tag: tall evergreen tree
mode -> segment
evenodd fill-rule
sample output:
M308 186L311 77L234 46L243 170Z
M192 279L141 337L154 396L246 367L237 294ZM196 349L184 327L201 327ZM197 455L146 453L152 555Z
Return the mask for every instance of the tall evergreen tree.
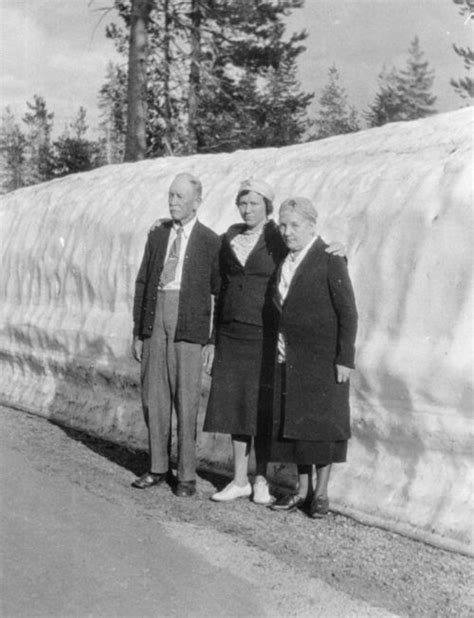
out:
M262 112L262 105L273 104L286 128L286 143L293 143L301 138L304 131L305 110L312 96L299 91L296 79L296 57L305 49L300 43L308 36L303 32L284 40L284 19L290 11L302 5L302 0L265 1L261 0L156 0L149 21L148 105L149 112L148 156L194 152L213 152L282 142L280 127ZM127 53L127 29L130 23L130 2L116 0L115 5L125 24L125 30L113 24L107 28L107 35L114 40L120 52ZM278 93L274 85L275 70L283 83ZM272 93L279 96L278 101L272 97ZM283 92L285 82L289 90Z
M277 68L272 67L267 71L268 84L266 89L263 93L260 105L256 111L259 118L258 122L259 140L255 145L259 146L282 146L294 143L300 140L308 129L308 122L306 116L306 109L314 97L311 93L301 93L300 84L296 77L296 57L283 59Z
M84 139L88 129L88 125L86 123L86 117L87 113L86 109L81 105L78 110L77 115L70 124L70 128L72 132L73 137L79 140Z
M467 73L464 77L456 79L452 78L449 82L458 95L463 99L474 98L474 81L470 75L470 71L474 66L474 50L469 47L464 48L453 43L453 48L455 52L463 61L464 67ZM474 15L474 0L452 0L458 6L460 15L471 23L473 23Z
M474 51L468 47L467 48L459 47L454 44L453 47L455 52L463 59L464 67L468 73L463 77L456 79L452 78L449 82L459 96L463 99L474 98L474 81L469 74L474 65Z
M320 139L335 135L348 133L358 131L360 127L357 119L357 115L354 108L349 107L345 88L341 85L338 71L335 65L330 67L328 74L329 80L327 84L323 89L319 102L319 110L314 123L316 127L315 139Z
M101 88L99 94L98 101L101 119L99 124L103 137L103 148L105 161L109 164L115 164L123 161L125 143L126 121L126 100L127 82L126 73L122 67L109 62L106 75L106 81Z
M197 129L199 112L200 96L201 71L200 67L202 50L202 31L201 27L204 17L203 3L202 0L191 0L191 4L189 8L189 17L190 21L189 34L190 45L188 102L187 125L188 148L190 152L197 152L198 146L198 136Z
M52 174L56 177L61 177L73 173L87 171L104 163L101 153L101 148L99 142L93 141L86 139L87 128L86 119L86 110L81 106L78 111L77 115L57 140L53 144L52 169Z
M129 161L144 159L146 155L147 98L146 90L147 74L148 40L148 25L150 13L154 5L153 0L131 0L130 31L128 73L127 98L127 127L124 160Z
M402 107L402 103L398 89L398 77L395 67L388 71L384 67L378 77L379 90L376 94L373 102L364 114L369 127L374 127L381 126L387 123L396 121L401 119Z
M25 168L26 138L9 107L6 107L2 119L0 131L0 168L1 192L3 193L17 189L25 185Z
M1 140L0 151L0 181L2 193L72 173L85 171L104 164L105 159L101 142L87 139L86 109L80 106L75 118L67 125L58 139L52 142L51 137L53 126L53 114L48 112L43 98L35 95L33 103L27 102L28 111L22 119L28 130L26 135L21 129L10 109L6 108L2 118L0 133Z
M48 112L44 98L38 95L34 95L33 102L27 102L27 106L28 110L23 119L28 129L27 136L25 184L30 185L50 179L53 174L52 169L53 165L52 158L51 136L54 114Z
M296 59L305 49L302 43L307 35L304 31L292 35L287 41L283 39L285 28L283 18L289 11L302 6L302 2L264 2L253 0L243 0L239 2L221 2L220 13L214 15L213 29L214 45L219 52L214 58L211 72L206 72L203 81L205 92L202 108L203 115L210 100L212 98L210 122L219 117L230 120L221 124L223 131L219 136L215 135L212 124L200 128L200 150L205 151L290 144L300 141L307 128L306 110L314 95L301 92L296 76Z
M413 120L435 114L434 104L436 100L431 91L434 80L434 72L429 66L429 62L424 59L424 53L421 49L417 35L410 45L405 69L392 68L388 73L384 68L379 77L379 90L376 94L373 102L364 114L370 127L380 126L388 122Z
M432 95L431 91L434 80L434 70L429 68L429 62L424 60L424 53L421 49L418 37L416 35L409 47L406 68L398 72L398 90L403 109L402 114L402 120L412 120L425 117L437 113L433 106L437 98Z

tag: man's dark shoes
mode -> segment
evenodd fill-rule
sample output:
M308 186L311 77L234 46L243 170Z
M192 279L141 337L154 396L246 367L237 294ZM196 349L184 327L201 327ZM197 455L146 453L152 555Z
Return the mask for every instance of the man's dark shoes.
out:
M196 492L196 482L192 481L182 482L178 481L175 490L175 495L178 497L189 497L193 496Z
M132 483L132 487L142 489L144 489L160 484L165 481L167 477L167 473L156 474L156 473L147 472L137 479Z
M311 502L310 509L310 514L312 518L324 518L328 514L329 508L329 502L328 498L323 497L319 496L314 496Z
M273 510L280 511L291 511L300 507L303 506L306 500L302 497L296 494L288 494L280 498L274 503L268 507Z

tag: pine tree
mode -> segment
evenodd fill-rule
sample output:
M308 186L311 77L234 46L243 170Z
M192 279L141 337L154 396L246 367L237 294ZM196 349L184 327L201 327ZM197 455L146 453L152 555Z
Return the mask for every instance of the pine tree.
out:
M106 75L106 81L99 91L99 107L101 115L100 127L103 137L103 155L107 164L114 164L122 162L124 153L126 125L126 73L120 66L109 63Z
M433 106L437 98L430 93L434 79L434 71L430 69L428 61L424 61L424 54L421 49L418 37L415 37L409 47L406 67L402 69L393 68L387 72L384 68L379 76L379 90L376 94L374 101L364 115L370 127L380 126L389 122L414 120L434 114L436 111Z
M433 106L437 98L431 94L431 90L434 79L434 71L429 68L429 63L423 59L424 55L420 47L419 39L416 35L410 45L408 58L406 68L398 72L398 92L402 106L401 120L412 120L425 117L437 113Z
M77 140L84 139L88 129L88 125L86 123L86 117L87 113L86 109L82 106L80 106L76 118L70 123L70 127L73 135Z
M268 82L267 87L263 93L261 105L257 111L260 117L258 122L259 132L258 141L254 144L258 146L282 146L300 141L308 128L308 122L305 111L315 95L300 92L300 85L296 77L296 63L295 58L287 58L282 61L278 67L269 69L267 74Z
M146 90L147 74L148 39L148 25L150 13L154 5L153 0L131 0L130 29L130 36L128 61L127 110L127 128L125 142L124 161L134 161L144 159L146 155L146 137L147 115L148 111Z
M320 139L335 135L348 133L358 131L360 127L357 118L356 110L353 107L349 108L345 89L340 83L340 77L337 69L334 64L329 70L328 75L329 79L328 83L323 89L319 102L320 107L316 118L314 122L317 130L313 139Z
M29 185L48 180L52 177L52 159L51 136L54 114L47 111L46 103L43 97L34 94L33 103L27 102L27 107L29 111L24 115L23 122L27 125L28 131L27 136L25 184Z
M214 151L226 149L263 147L273 145L286 145L300 141L307 127L306 109L314 95L301 92L296 76L296 59L306 49L301 44L307 37L306 32L295 33L285 41L283 37L285 30L283 18L292 10L303 6L301 1L264 2L253 0L242 0L238 2L217 2L219 9L207 23L212 31L213 43L209 48L219 50L213 59L212 70L205 72L202 80L203 88L208 90L207 102L212 97L212 118L230 119L227 123L222 122L224 135L216 136L210 124L209 129L200 131L200 151Z
M42 97L35 95L33 103L27 102L28 111L23 120L28 129L28 135L24 134L10 110L6 108L2 120L1 130L0 165L2 192L10 191L26 185L30 185L68 174L88 170L105 163L100 142L86 139L87 128L85 108L80 107L75 118L67 125L59 138L51 144L51 134L53 126L53 114L47 111L46 104Z
M8 192L24 186L26 143L26 138L10 109L7 107L4 112L0 131L0 167L1 189L2 193Z
M183 117L181 101L186 97L182 85L185 80L186 70L183 58L186 54L181 48L185 43L177 34L178 25L184 18L190 0L154 0L153 8L150 12L148 23L147 92L147 156L161 156L165 154L182 154L181 149L185 148L186 139L182 128L185 121ZM108 24L105 35L113 41L118 52L127 57L129 53L129 31L131 20L131 0L114 0L114 5L125 26L120 28L116 23ZM110 105L112 99L122 104L126 115L127 109L127 95L126 86L128 71L116 66L116 75L107 74L107 81L101 89L101 97ZM109 126L113 128L114 140L121 129L121 124L118 120L118 106L114 104L114 112Z
M285 143L293 143L302 137L306 108L312 96L300 92L295 78L296 64L294 60L305 49L300 43L308 36L303 32L284 40L284 19L290 11L303 5L301 0L281 0L277 2L256 0L156 0L149 21L148 103L149 119L147 136L148 156L196 152L215 152L282 142L281 127L267 115L262 114L261 106L272 104L279 110L281 121L287 127ZM127 53L127 29L130 23L130 2L116 0L115 5L125 24L125 30L113 24L107 28L107 35L114 40L119 51ZM276 90L273 83L276 70L283 84L289 83L289 91ZM295 123L290 122L290 113L282 114L285 109L294 109Z
M474 65L474 51L469 47L464 48L453 44L453 48L455 52L463 61L464 67L468 74L463 77L458 79L451 79L450 83L458 95L463 99L474 98L474 81L469 74ZM460 15L471 23L474 18L474 0L452 0L459 8Z
M72 121L59 138L53 143L52 174L56 177L61 177L73 173L87 171L93 168L101 165L105 162L101 156L101 150L100 143L86 139L87 128L86 119L86 110L81 106L78 111L76 118Z
M396 121L401 119L402 105L398 90L398 77L395 67L388 71L384 67L382 71L378 76L379 90L376 95L374 101L369 108L364 114L369 127L374 127L381 126L387 123Z
M450 82L457 94L463 99L474 98L474 81L468 73L466 76L456 79L451 78ZM464 67L469 73L474 64L474 51L470 48L464 48L453 45L455 52L464 60Z

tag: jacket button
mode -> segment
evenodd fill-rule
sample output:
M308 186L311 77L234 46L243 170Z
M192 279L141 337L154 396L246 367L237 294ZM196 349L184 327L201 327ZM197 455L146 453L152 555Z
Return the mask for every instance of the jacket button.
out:
M152 330L153 326L152 328L152 325L149 325L148 328L150 330Z
M155 313L156 312L152 311L150 313L153 317Z

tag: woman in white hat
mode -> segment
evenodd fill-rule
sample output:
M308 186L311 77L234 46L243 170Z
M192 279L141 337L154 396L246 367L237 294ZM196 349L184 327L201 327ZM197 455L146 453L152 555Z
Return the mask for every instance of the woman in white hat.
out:
M259 504L269 504L273 502L265 476L267 463L256 448L256 475L253 490L248 478L248 464L252 440L257 434L257 414L265 344L272 345L264 336L262 313L269 281L288 251L276 224L269 216L273 210L274 191L264 180L251 178L242 182L237 193L236 204L243 220L242 224L232 225L224 235L219 258L222 278L222 291L217 309L216 351L213 368L211 391L203 431L232 434L234 473L233 480L223 489L212 495L211 500L223 502L253 495L253 501ZM328 252L340 251L340 244L329 247Z

